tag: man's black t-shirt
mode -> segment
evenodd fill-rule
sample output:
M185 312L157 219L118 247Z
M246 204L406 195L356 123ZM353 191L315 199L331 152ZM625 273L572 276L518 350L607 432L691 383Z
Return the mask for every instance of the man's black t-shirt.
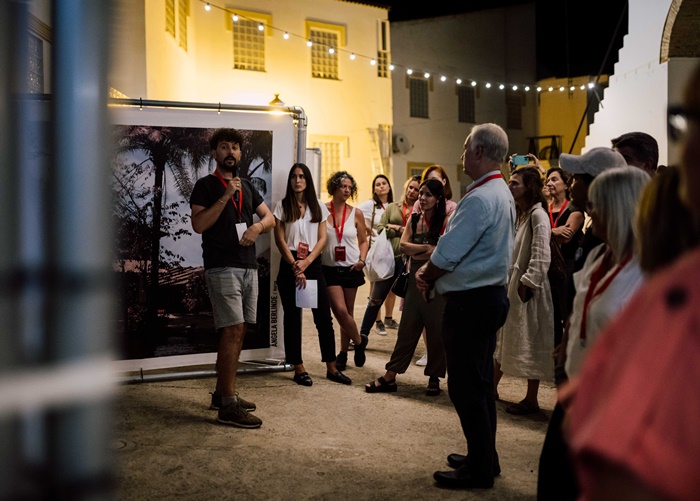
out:
M228 200L222 212L216 222L207 230L202 233L203 260L205 269L224 267L246 268L253 269L257 268L255 245L245 246L240 246L236 227L236 223L245 222L249 228L253 223L253 217L255 210L263 201L259 193L247 179L242 179L242 208L240 218L232 200ZM195 185L190 198L190 206L197 205L207 208L216 203L223 195L226 188L219 178L211 174L198 180Z

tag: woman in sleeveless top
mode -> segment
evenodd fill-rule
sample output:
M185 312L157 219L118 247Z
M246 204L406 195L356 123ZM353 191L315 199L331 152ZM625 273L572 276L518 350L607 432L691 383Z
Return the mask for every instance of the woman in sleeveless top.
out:
M410 257L410 272L409 283L397 336L397 341L383 376L367 384L364 389L369 393L392 392L397 391L396 376L405 372L410 364L424 328L426 332L426 341L428 352L428 361L423 373L430 378L426 392L427 396L436 396L440 394L439 378L444 378L446 371L446 360L441 336L444 299L438 294L428 303L417 288L415 281L415 273L430 257L445 226L446 217L444 192L442 182L430 178L421 185L419 193L420 214L414 214L404 230L401 239L401 251Z
M358 287L364 284L363 270L368 249L365 221L362 213L347 203L347 199L354 198L357 192L357 185L351 175L343 170L333 174L327 183L327 190L332 199L326 204L330 214L327 220L327 244L322 256L323 271L327 286L332 311L341 328L340 351L336 360L336 368L341 371L346 369L349 344L351 340L355 343L354 362L357 367L362 367L366 360L365 351L368 341L368 337L359 333L353 316L355 299Z

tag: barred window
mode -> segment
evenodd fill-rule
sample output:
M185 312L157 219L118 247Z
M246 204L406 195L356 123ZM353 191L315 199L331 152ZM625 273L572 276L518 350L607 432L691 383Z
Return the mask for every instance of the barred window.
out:
M187 41L188 33L188 26L187 21L189 14L189 0L178 0L178 29L179 27L178 40L179 44L186 52L188 47Z
M27 76L28 80L27 85L29 93L44 93L44 87L43 53L43 41L39 38L30 34L29 33L28 48L28 72Z
M505 98L506 100L506 109L507 113L506 120L506 127L510 129L522 129L522 117L523 95L518 91L506 90Z
M174 38L176 35L176 29L175 6L175 0L165 0L165 26L166 32L170 33Z
M254 71L265 71L265 31L259 29L259 22L252 20L239 18L237 22L233 24L233 43L234 69Z
M428 98L429 84L428 80L421 78L409 78L410 102L410 117L429 118L429 105Z
M322 164L321 169L321 179L319 185L323 193L325 193L325 184L326 182L334 172L341 170L342 141L322 140L317 140L312 142L312 147L320 149L321 151ZM322 192L317 195L321 196Z
M331 54L329 48L338 49L338 33L324 30L311 29L310 36L312 43L311 51L312 67L312 77L317 78L339 80L338 67L338 54L337 50Z
M380 20L378 23L378 42L377 65L377 75L381 78L388 78L389 76L390 55L389 32L389 22L386 20Z
M458 121L464 123L475 123L475 99L476 95L475 88L471 86L460 85L458 88Z

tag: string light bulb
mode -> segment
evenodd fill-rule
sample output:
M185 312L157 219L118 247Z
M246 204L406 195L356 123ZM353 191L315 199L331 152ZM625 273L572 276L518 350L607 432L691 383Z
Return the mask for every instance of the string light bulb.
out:
M210 11L211 9L211 7L209 3L206 3L205 7L204 7L206 11Z
M430 73L426 72L424 74L424 78L430 78Z
M370 63L372 66L376 65L376 61L373 57L370 62Z
M335 53L335 49L333 47L329 47L328 52L330 53L328 54L333 54Z
M389 70L392 71L395 69L395 66L392 64L389 65Z
M569 90L572 91L576 90L574 89L576 88L572 85Z
M580 88L580 90L585 90L586 86L585 88L585 85L581 85Z
M258 30L260 31L264 31L264 27L263 23L259 23L258 26Z
M499 87L500 90L502 90L506 87L505 86L504 84L500 84Z
M289 39L290 36L288 32L285 31L283 35L283 37L285 40Z
M542 91L542 87L540 86L539 85L536 89L537 92L541 92Z
M447 77L443 75L440 78L441 81L444 82L447 80Z
M491 88L492 84L491 86L491 83L487 82L485 85L486 88Z
M407 74L410 75L413 73L413 70L409 68L407 70Z
M524 90L527 92L529 92L530 88L529 86L525 86Z
M459 78L456 79L456 84L459 85L463 84L462 83L462 80Z
M565 88L564 86L560 86L559 91L562 92L566 89Z
M513 85L512 88L513 91L517 91L518 90L518 86L517 85Z
M355 60L356 58L355 54L353 53L351 53L350 56L350 60Z
M553 91L553 87L551 85L548 89L549 92L552 92Z
M234 22L238 22L239 18L237 14L235 12L232 16L233 23Z
M595 84L591 82L592 83L588 83L588 87L589 89L593 89L595 85Z
M307 46L310 47L314 44L313 43L311 39L310 39L308 40L307 41Z
M471 81L471 85L472 87L476 87L477 86L477 82L475 81ZM489 85L490 87L490 84Z

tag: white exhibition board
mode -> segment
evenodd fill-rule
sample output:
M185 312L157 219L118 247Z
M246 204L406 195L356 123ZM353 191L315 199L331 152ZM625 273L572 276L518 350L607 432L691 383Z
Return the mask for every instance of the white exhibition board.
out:
M162 107L110 106L110 115L115 145L128 144L132 147L119 149L112 166L118 188L129 187L117 200L134 206L123 210L120 216L125 228L121 233L130 235L137 224L132 221L132 213L139 212L147 215L149 190L153 193L153 146L138 147L145 141L160 140L163 135L188 139L206 137L214 128L232 128L262 139L261 144L268 149L260 158L252 159L248 174L255 177L264 190L261 194L268 207L284 196L288 172L296 160L296 127L293 116L287 113L171 108ZM148 346L146 350L124 349L128 355L114 362L114 370L121 372L210 364L217 359L212 326L208 343L201 344L197 339L203 335L206 315L197 310L205 304L202 298L200 281L202 274L201 237L190 229L188 196L182 189L183 179L193 184L196 179L214 171L213 162L196 167L187 164L189 157L184 153L184 170L168 163L163 169L164 211L160 244L163 261L159 267L160 303L158 313L161 333L156 336L155 346ZM284 359L282 327L283 313L276 288L276 278L279 267L279 252L275 246L273 232L259 236L255 246L260 266L259 274L265 273L265 283L260 283L261 298L258 303L258 330L249 336L255 343L242 351L240 361ZM130 292L132 304L122 304L122 334L138 336L131 326L139 322L133 318L139 293L132 291L143 287L145 272L143 259L139 262L137 249L139 239L135 237L135 243L123 244L116 252L122 252L114 266L116 271L130 277L121 288ZM143 346L145 342L125 340L123 346ZM177 151L187 151L186 146Z

